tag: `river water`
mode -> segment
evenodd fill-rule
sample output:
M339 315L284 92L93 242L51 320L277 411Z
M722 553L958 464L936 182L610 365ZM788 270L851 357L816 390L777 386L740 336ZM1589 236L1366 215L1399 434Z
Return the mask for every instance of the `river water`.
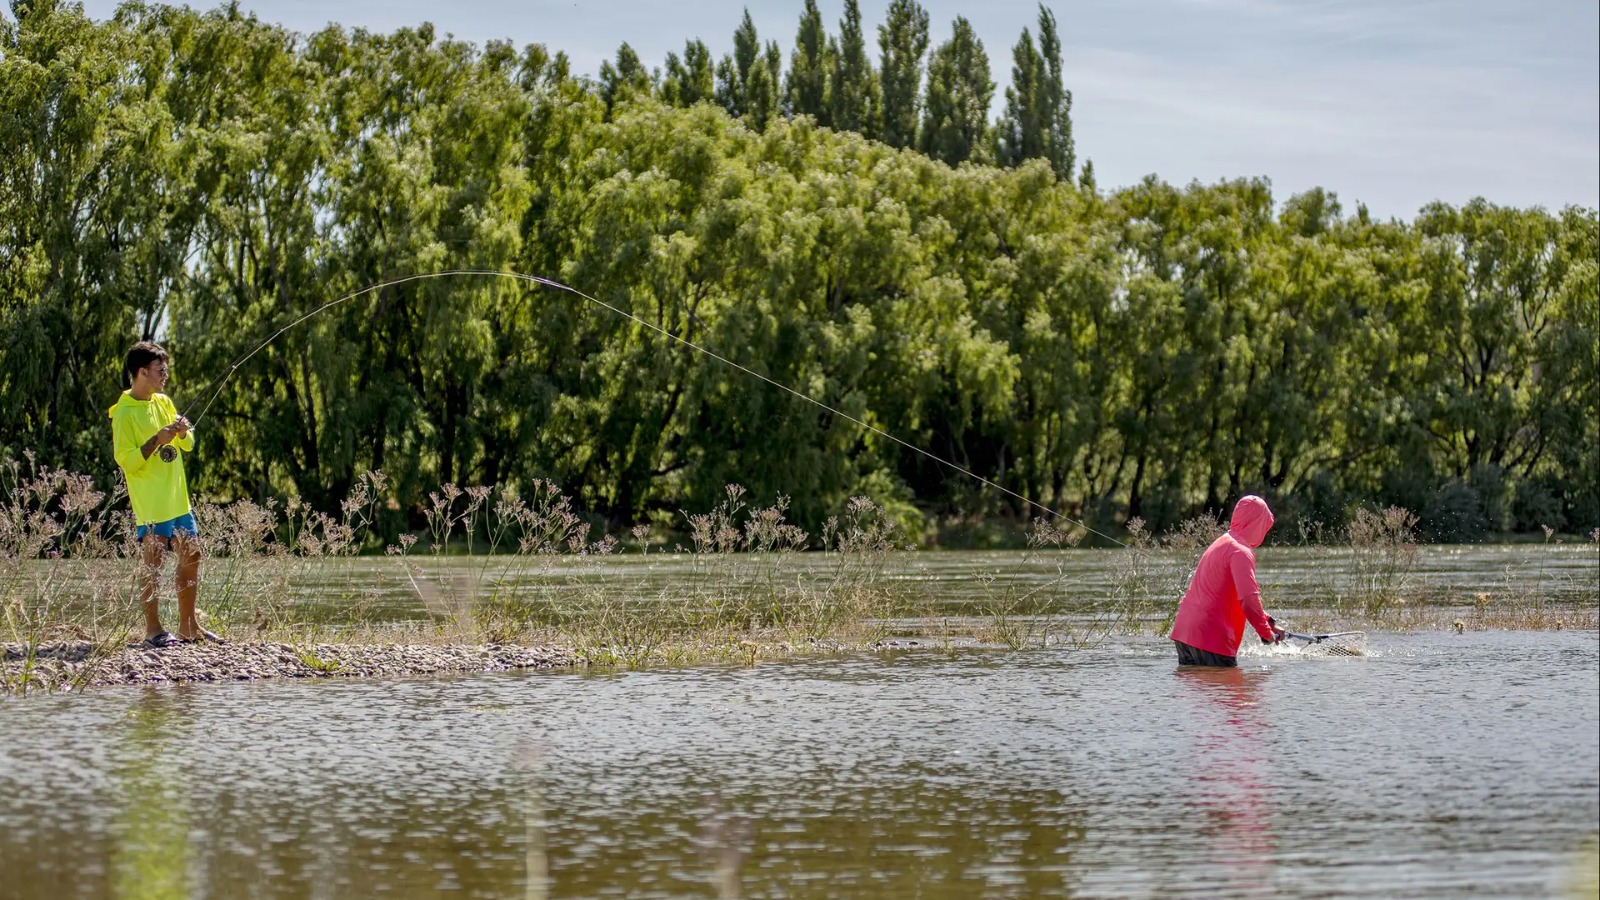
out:
M739 582L794 586L826 584L842 567L871 568L870 577L886 588L919 598L926 613L958 615L980 608L1008 590L1042 590L1055 611L1090 612L1129 587L1134 575L1127 552L1109 549L1070 549L1030 553L1018 551L920 551L850 560L824 553L703 555L670 552L574 557L409 556L410 571L394 556L316 561L282 575L268 567L239 578L230 576L231 560L211 560L203 571L202 595L214 599L231 588L246 607L264 590L256 582L291 584L289 602L338 620L345 612L358 608L363 621L425 619L429 614L418 590L447 595L488 594L498 582L524 594L556 594L585 586L603 589L608 595L672 601ZM1600 546L1578 543L1422 546L1408 566L1389 583L1395 592L1421 605L1470 607L1480 594L1529 606L1534 601L1593 610L1600 601ZM1371 575L1348 547L1268 547L1258 551L1258 574L1268 608L1324 608L1342 597L1360 596ZM1142 590L1169 595L1174 605L1200 551L1151 553L1141 563Z
M987 651L920 648L727 668L601 675L515 674L390 681L274 682L108 689L0 702L0 897L214 896L753 897L1564 896L1595 867L1591 843L1600 829L1600 641L1594 632L1471 632L1369 636L1366 658L1333 658L1255 647L1235 672L1178 671L1167 643L1146 638L1084 650Z

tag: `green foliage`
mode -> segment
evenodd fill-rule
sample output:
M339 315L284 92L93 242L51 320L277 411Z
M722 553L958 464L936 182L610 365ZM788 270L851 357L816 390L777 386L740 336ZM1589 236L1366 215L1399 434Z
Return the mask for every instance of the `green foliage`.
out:
M764 130L770 120L783 112L783 105L780 86L782 77L781 52L776 42L768 42L763 59L765 63L764 73L759 66L753 68L752 85L750 99L752 124L759 130Z
M653 80L652 74L645 68L636 53L625 41L619 48L615 65L609 62L603 62L599 74L600 95L608 110L613 110L616 104L643 95L647 96L652 92Z
M929 18L925 10L914 0L890 0L885 23L879 27L879 39L883 109L883 125L880 139L896 149L916 145L921 103L922 61L929 45Z
M662 100L671 106L686 107L704 101L713 100L715 95L714 72L709 49L701 40L686 41L684 55L681 60L675 53L668 53L665 65L666 71L661 90Z
M1026 28L1013 51L1012 85L1006 91L1006 114L998 126L997 160L1002 164L1014 166L1033 158L1045 158L1060 179L1070 181L1075 162L1075 155L1070 122L1071 92L1065 88L1062 73L1061 47L1054 14L1040 5L1040 37L1038 50Z
M836 129L852 131L865 135L878 135L881 127L882 101L880 81L867 55L857 0L846 0L840 36L831 53L833 65L831 76L829 98L831 123Z
M748 15L713 75L709 49L691 40L657 86L625 45L595 85L573 78L563 54L441 39L427 26L384 35L333 28L300 37L237 11L130 5L100 24L73 8L41 4L0 25L0 451L113 477L106 418L127 344L154 335L175 352L173 392L184 409L266 334L331 300L398 276L465 268L559 278L660 328L1104 531L1138 517L1158 532L1252 490L1272 499L1289 534L1341 529L1358 504L1418 509L1422 536L1468 539L1504 528L1588 530L1600 522L1600 228L1595 210L1431 205L1412 224L1346 215L1333 194L1316 189L1277 203L1262 178L1176 187L1155 179L1102 195L1086 163L1075 186L1054 19L1042 10L1038 44L1020 41L1013 125L998 145L1007 169L969 163L986 152L987 64L968 26L934 55L923 146L956 169L901 149L915 142L926 13L903 0L880 29L881 77L865 62L857 7L847 4L824 95L839 131L782 112L780 48L761 44ZM406 282L354 299L284 334L233 374L201 424L191 483L214 498L296 495L329 512L371 467L390 473L378 526L394 533L422 516L426 484L561 482L586 510L621 523L673 521L678 509L714 506L727 482L790 498L789 516L808 530L853 496L870 496L914 539L945 521L1027 516L1030 510L923 456L580 298L511 279L468 276Z
M831 125L831 108L828 95L828 78L833 65L833 55L829 51L828 40L820 11L815 0L805 0L790 66L785 82L785 109L789 114L810 116L822 125Z
M734 53L723 58L716 70L716 100L733 117L742 117L751 112L751 81L760 58L761 48L758 33L747 8L741 23L734 33ZM769 95L775 90L774 69L769 69L763 77L769 80L764 89ZM763 99L770 104L773 98L768 96ZM769 106L764 112L769 116L772 110Z
M16 4L17 21L0 24L0 211L0 439L0 446L45 448L50 460L83 468L106 458L94 437L120 381L120 356L132 337L154 333L166 312L166 294L184 279L183 258L194 229L196 212L183 148L173 137L173 117L154 90L165 81L159 47L149 47L126 28L89 21L77 5Z
M963 16L954 21L952 39L937 48L930 59L922 125L917 145L923 153L952 165L971 159L980 162L989 162L987 113L994 89L986 53L970 24Z
M1000 163L1014 166L1027 159L1043 156L1043 137L1038 106L1038 97L1043 69L1042 59L1036 50L1030 32L1026 28L1013 51L1012 83L1006 90L1006 114L998 129L999 146L997 156Z
M1071 91L1067 89L1063 71L1060 39L1054 13L1040 4L1040 54L1043 66L1035 103L1040 112L1040 127L1043 138L1043 157L1048 160L1059 178L1070 181L1075 167L1076 155L1070 116L1072 101Z

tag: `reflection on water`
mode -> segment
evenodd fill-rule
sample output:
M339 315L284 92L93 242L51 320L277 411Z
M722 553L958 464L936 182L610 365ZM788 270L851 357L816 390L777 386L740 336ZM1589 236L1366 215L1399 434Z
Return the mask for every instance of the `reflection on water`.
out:
M1190 886L1204 893L1225 891L1236 895L1271 895L1272 890L1270 785L1273 781L1268 730L1272 724L1259 707L1267 672L1249 672L1241 668L1204 668L1178 667L1176 677L1183 685L1185 696L1193 701L1189 730L1194 750L1179 766L1192 772L1186 804L1203 822L1202 832L1214 842L1205 862L1198 864Z
M183 686L173 691L142 688L122 727L110 736L121 752L111 772L115 816L108 830L111 883L114 896L129 898L161 898L186 896L191 892L188 791L199 792L206 789L187 776L184 760L177 754L186 732L193 686Z
M1147 640L1093 651L913 653L793 661L751 668L586 676L538 674L398 681L200 685L33 698L0 706L0 895L7 897L214 896L218 897L537 896L571 897L1374 896L1545 896L1559 891L1600 820L1600 649L1593 633L1374 636L1370 659L1248 656L1239 670L1178 670L1167 643Z

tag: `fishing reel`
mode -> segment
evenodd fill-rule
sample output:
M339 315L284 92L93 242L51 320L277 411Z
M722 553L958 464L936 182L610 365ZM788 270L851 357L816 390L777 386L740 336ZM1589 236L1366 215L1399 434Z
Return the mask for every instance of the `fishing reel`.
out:
M161 445L157 451L159 456L163 462L171 463L177 459L178 451L171 443Z

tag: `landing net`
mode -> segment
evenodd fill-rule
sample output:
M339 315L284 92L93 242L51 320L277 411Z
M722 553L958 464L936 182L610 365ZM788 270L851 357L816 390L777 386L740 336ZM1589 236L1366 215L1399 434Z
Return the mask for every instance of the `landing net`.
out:
M1306 635L1287 633L1286 638L1301 648L1303 653L1318 655L1349 657L1366 655L1366 633L1362 631L1350 631L1326 634Z

